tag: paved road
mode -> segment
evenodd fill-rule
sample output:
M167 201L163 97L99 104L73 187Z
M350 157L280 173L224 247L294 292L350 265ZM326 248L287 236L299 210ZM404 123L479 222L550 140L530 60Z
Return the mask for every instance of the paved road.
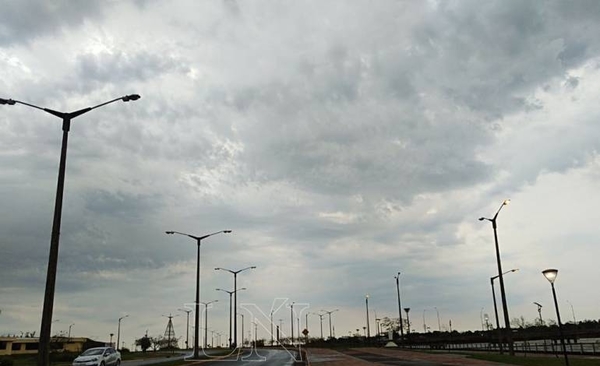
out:
M124 366L141 366L154 364L163 362L168 361L182 359L184 358L184 355L177 355L177 354L171 357L159 357L143 359L131 360L122 361L121 365Z
M213 366L218 365L223 366L227 365L246 366L292 366L294 361L294 353L290 354L286 350L280 349L260 349L256 350L244 350L240 355L223 359L202 363L202 366Z

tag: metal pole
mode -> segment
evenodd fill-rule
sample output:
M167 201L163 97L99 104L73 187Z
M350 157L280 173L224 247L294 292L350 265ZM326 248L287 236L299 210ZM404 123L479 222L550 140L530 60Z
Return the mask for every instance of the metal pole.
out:
M63 133L57 186L50 249L47 272L47 276L45 292L42 315L42 319L39 343L39 351L38 366L44 366L49 365L49 347L51 332L51 327L53 308L57 269L60 231L65 177L67 152L68 134L70 127L70 119L64 116L62 127Z
M273 310L271 310L270 315L270 324L271 342L271 346L275 345L274 344L273 326Z
M560 315L559 308L556 295L554 283L552 281L551 283L552 291L554 300L557 317L559 329L560 339L561 337L561 343L565 360L565 366L569 366L569 361L565 343L561 320Z
M293 325L294 323L293 310L293 306L294 302L292 302L290 306L291 316L291 343L293 346L294 340L294 329Z
M232 295L236 292L234 287L234 291L233 293L229 293L229 335L229 348L232 348Z
M497 331L499 339L499 350L500 354L503 354L503 350L502 333L500 326L499 321L497 306L495 294L494 281L493 283L494 277L491 277L490 279L492 292L494 308L495 317L497 329Z
M201 239L197 237L197 264L196 283L195 306L195 316L194 343L194 347L193 358L198 360L199 356L199 346L200 332L199 334L200 326L200 263L201 255L200 257L201 243ZM205 324L205 328L207 328L207 324ZM206 344L206 338L205 341Z
M370 338L370 334L369 317L368 300L369 296L367 294L365 298L366 302L366 317L367 335L367 339Z
M499 247L497 234L497 230L496 217L493 218L492 223L494 234L497 262L501 295L505 325L506 338L508 343L509 353L513 357L515 353L512 338L512 332L510 324L508 309L505 290Z
M237 348L237 272L234 272L234 341L233 346ZM230 348L232 347L231 338L231 320L230 323ZM231 318L231 312L230 314L230 320Z
M398 272L396 277L397 297L398 301L399 321L400 334L401 340L404 336L403 325L402 314L401 310L402 310L400 293L399 280L399 279L401 272Z

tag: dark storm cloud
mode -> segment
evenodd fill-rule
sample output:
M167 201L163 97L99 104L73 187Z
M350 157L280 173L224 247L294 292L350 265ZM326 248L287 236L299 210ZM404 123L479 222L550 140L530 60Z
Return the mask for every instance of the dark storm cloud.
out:
M33 0L2 0L0 4L1 11L0 16L0 46L21 44L29 42L39 37L46 37L51 36L63 29L80 26L87 19L100 18L103 14L102 6L104 2L95 0L83 1L72 1L66 0L46 1L42 2Z

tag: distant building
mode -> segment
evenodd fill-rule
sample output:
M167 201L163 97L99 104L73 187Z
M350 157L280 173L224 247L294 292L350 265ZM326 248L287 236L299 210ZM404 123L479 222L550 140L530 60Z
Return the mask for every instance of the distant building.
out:
M39 338L11 337L0 337L0 356L5 355L37 354L39 347ZM107 343L95 341L88 338L78 337L52 337L50 343L50 348L52 352L73 352L78 353L89 348L107 346Z

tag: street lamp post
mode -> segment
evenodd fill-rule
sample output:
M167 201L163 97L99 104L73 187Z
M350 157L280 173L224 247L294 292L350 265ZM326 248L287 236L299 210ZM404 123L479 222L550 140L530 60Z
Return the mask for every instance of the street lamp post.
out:
M314 315L318 315L320 319L320 329L321 339L323 339L323 316L326 314L317 313L313 313Z
M273 346L274 344L273 326L273 316L274 310L271 310L270 315L270 329L271 341L270 345Z
M550 283L551 285L554 302L556 311L560 337L561 339L561 343L565 360L565 366L569 366L569 361L566 348L562 326L557 298L554 283L557 276L558 270L556 269L547 269L542 272L543 274Z
M45 366L49 365L49 348L51 333L51 328L57 271L58 257L62 211L67 151L68 135L70 128L71 120L90 111L112 103L118 101L128 102L137 100L141 97L137 94L131 94L102 103L93 107L89 107L72 112L61 112L17 100L0 98L0 105L12 105L19 104L38 109L62 119L62 132L63 130L58 178L53 221L49 256L44 299L42 314L38 356L38 366Z
M403 339L404 335L403 329L402 310L400 292L399 280L401 272L397 272L397 276L393 277L396 279L397 295L398 302L399 320L400 336L401 340Z
M333 338L332 335L332 323L331 314L334 312L338 311L340 309L335 309L331 311L320 310L328 314L329 323L330 333L330 339Z
M71 329L74 324L75 326L75 323L73 323L69 325L68 336L70 342L71 336Z
M294 343L294 326L293 328L294 321L293 306L295 303L296 302L292 302L290 305L290 309L291 323L291 343L292 347Z
M239 313L241 314L237 314L242 317L242 321L241 328L242 329L241 333L242 337L241 342L241 346L243 349L244 345L244 314Z
M503 354L503 349L502 334L500 326L499 321L497 306L495 294L494 280L499 277L497 274L496 276L490 277L490 280L492 292L494 308L495 318L497 329L499 340L499 350L500 354ZM520 269L516 268L518 269L512 269L503 273L503 275L506 274L518 271Z
M369 317L369 311L368 304L369 294L365 295L366 311L366 320L367 336L366 334L367 340L370 338L370 334Z
M128 314L124 316L123 316L118 319L118 325L117 342L116 348L117 350L119 349L120 333L120 328L121 320L129 316Z
M205 349L207 348L207 344L208 324L208 305L218 302L218 300L212 300L214 301L205 302L201 302L205 307L205 320L204 327L205 331L204 340L204 344L203 348Z
M439 312L437 307L434 307L435 311L436 310L438 325L438 331L442 332L441 331L441 327L440 318Z
M186 346L186 350L189 349L189 315L192 310L190 309L183 309L179 308L178 310L186 313L186 343L185 341Z
M199 356L199 339L200 299L200 255L201 241L206 238L215 235L222 233L231 233L231 230L224 230L201 236L196 236L180 232L174 231L166 231L165 234L177 234L187 236L197 241L197 264L196 283L195 306L195 317L194 340L194 347L193 358L198 360Z
M404 308L404 310L406 312L407 320L407 337L409 336L410 332L410 326L409 313L410 309L411 308L408 307Z
M427 331L426 321L425 317L426 309L424 309L423 312L423 325L424 333L428 332Z
M232 295L236 293L237 291L246 290L245 286L244 288L237 289L233 291L230 291L218 288L215 290L225 292L229 294L229 344L229 348L232 348Z
M509 349L509 354L514 357L514 348L512 338L512 331L510 325L504 282L498 241L497 232L497 222L496 222L498 215L503 207L511 201L508 199L503 201L503 202L492 219L484 217L479 218L480 221L486 220L491 222L492 224L494 235L497 264L498 270L498 278L499 278L501 294L505 327L506 338L508 343Z
M539 320L540 326L543 326L542 310L543 306L539 303L537 302L533 302L533 304L537 306L537 310L539 315Z
M216 267L215 270L222 270L227 271L233 274L234 278L234 334L234 339L233 344L229 346L234 348L237 347L237 292L237 274L250 269L254 269L257 267L255 266L251 266L236 271L225 268ZM243 333L242 336L243 338Z

